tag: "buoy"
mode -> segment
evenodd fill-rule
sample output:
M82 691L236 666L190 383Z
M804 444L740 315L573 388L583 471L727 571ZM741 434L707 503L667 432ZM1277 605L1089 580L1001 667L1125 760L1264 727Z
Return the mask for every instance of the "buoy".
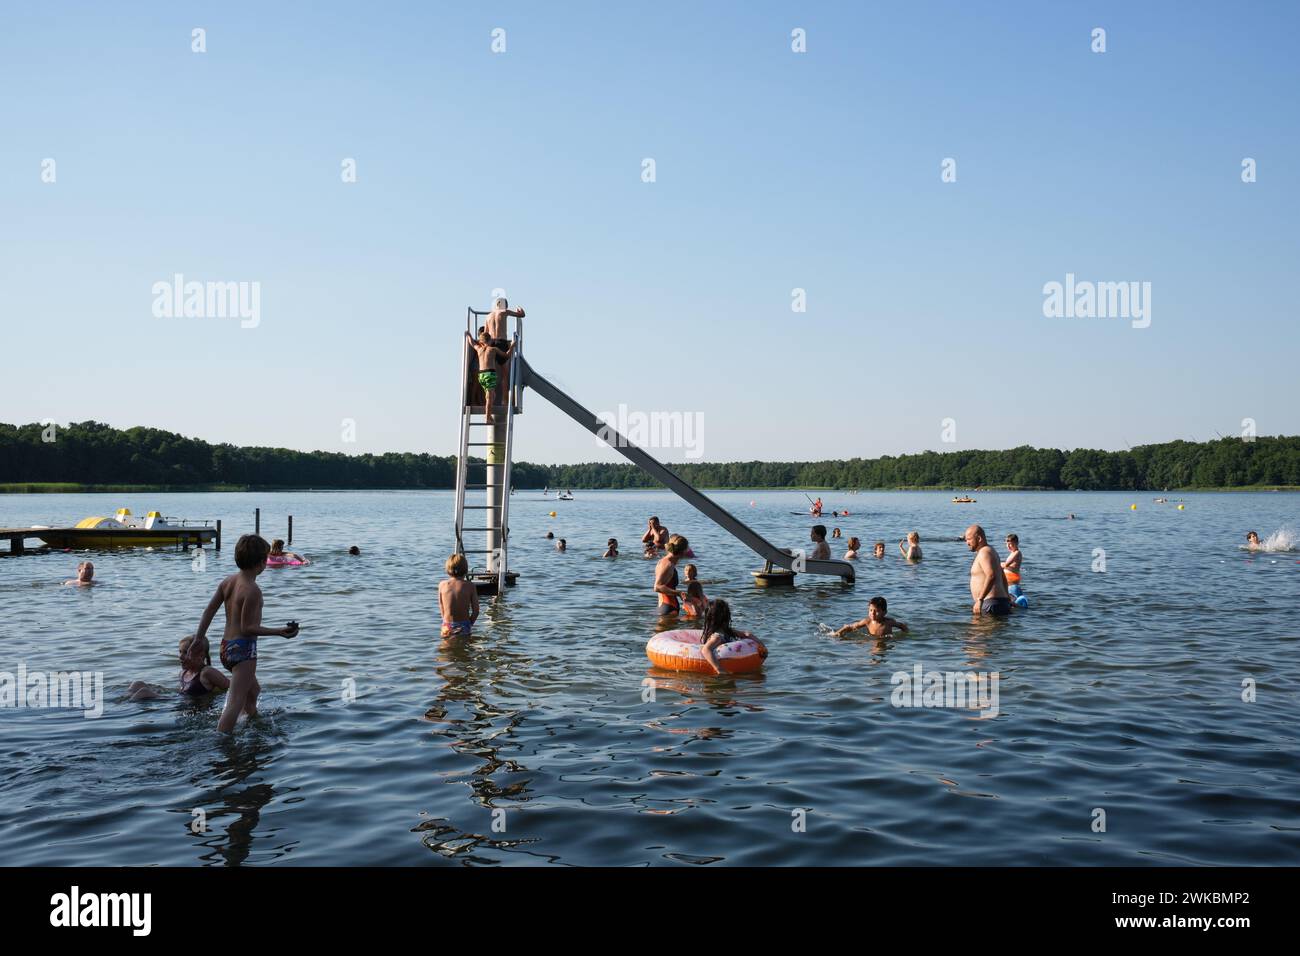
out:
M557 516L557 512L553 511L551 511L550 513L549 511L549 516L553 518Z
M1184 505L1182 504L1177 505L1177 510L1184 510Z
M755 501L751 500L751 502L749 504L750 508L755 507Z
M1135 504L1131 504L1131 507L1130 505L1132 511L1136 511L1137 509L1137 505Z

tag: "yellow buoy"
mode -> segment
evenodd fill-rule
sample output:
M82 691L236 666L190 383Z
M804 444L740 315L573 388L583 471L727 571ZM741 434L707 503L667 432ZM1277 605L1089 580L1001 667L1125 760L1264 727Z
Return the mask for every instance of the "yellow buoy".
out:
M557 512L553 511L551 511L550 513L549 511L549 516L553 518L557 516Z
M1178 510L1184 510L1184 505L1180 503L1177 507Z
M1137 505L1135 504L1130 505L1131 509L1131 510L1136 511L1137 509Z

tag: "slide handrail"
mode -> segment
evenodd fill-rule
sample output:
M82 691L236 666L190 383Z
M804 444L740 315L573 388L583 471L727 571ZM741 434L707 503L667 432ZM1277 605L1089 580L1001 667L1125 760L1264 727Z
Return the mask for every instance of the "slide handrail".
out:
M750 548L771 565L793 570L796 560L800 561L799 572L839 576L847 582L854 582L855 568L849 561L835 559L827 560L800 559L771 543L724 508L689 484L669 468L629 441L619 432L534 371L523 356L517 358L523 384L529 387L594 435L608 444L639 468L659 481L689 504Z

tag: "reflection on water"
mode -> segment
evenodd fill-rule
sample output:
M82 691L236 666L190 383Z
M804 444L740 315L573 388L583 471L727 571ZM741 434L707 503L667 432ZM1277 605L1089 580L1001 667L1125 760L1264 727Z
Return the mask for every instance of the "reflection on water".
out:
M922 527L923 563L861 558L857 586L805 578L796 589L756 589L749 573L759 562L665 493L580 493L574 502L512 501L513 549L521 581L502 601L486 601L472 639L448 643L437 636L436 584L451 536L449 495L408 493L127 496L111 505L223 516L229 541L257 505L267 521L295 514L295 547L315 561L263 576L268 621L302 620L302 636L259 645L262 715L228 739L213 732L221 701L115 701L132 679L174 686L176 640L190 632L220 575L231 570L228 550L197 572L186 554L131 552L96 554L96 588L62 588L82 555L59 553L0 561L0 668L102 670L107 706L99 721L72 711L0 710L0 819L11 864L501 864L1292 863L1300 852L1300 772L1295 768L1300 565L1285 553L1241 553L1244 530L1294 524L1291 495L1188 495L1186 510L1129 508L1123 495L988 494L957 510L941 494L861 494L840 527L869 545ZM652 569L635 548L613 561L599 558L609 535L634 543L650 513L690 537L707 595L729 600L737 628L755 631L772 651L763 672L721 677L663 672L648 663L644 643L659 630ZM966 577L971 557L958 536L971 519L985 524L992 541L1019 531L1031 608L1004 620L971 617ZM1000 712L992 719L969 707L893 708L890 677L920 665L927 671L1000 674ZM800 547L809 531L795 493L718 495L775 542ZM0 524L65 523L105 509L102 496L0 497ZM863 615L877 593L912 630L883 637L828 632ZM1111 832L1091 833L1091 809L1106 806ZM1254 703L1240 699L1243 677L1262 688ZM1106 550L1107 572L1093 573L1094 549ZM569 552L556 553L546 531L568 538ZM1231 626L1225 626L1222 595L1231 595Z

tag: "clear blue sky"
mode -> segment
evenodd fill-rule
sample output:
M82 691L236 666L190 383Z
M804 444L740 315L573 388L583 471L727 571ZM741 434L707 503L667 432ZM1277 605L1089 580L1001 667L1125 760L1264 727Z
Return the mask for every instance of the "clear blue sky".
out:
M4 330L0 421L84 420L153 425L216 441L349 451L455 450L459 336L467 303L484 307L496 286L528 310L526 353L534 366L591 408L702 412L706 460L815 458L1022 445L1106 447L1235 433L1249 416L1263 434L1300 433L1296 273L1300 203L1298 5L1293 3L712 3L54 4L9 5L0 16L0 315ZM243 330L234 319L155 319L150 286L179 272L192 279L260 282L261 325ZM1152 282L1152 326L1138 330L1122 319L1045 319L1042 286L1070 272L1085 280ZM539 461L608 459L589 437L535 398L518 426L518 457ZM943 418L957 419L957 445L940 443ZM1241 183L1242 157L1258 161L1258 183ZM207 29L207 53L191 53L191 28ZM1090 52L1090 30L1107 29L1107 53ZM356 158L359 182L340 182L343 158ZM957 183L939 182L944 157L957 159ZM807 289L808 312L791 312L792 288ZM790 52L793 28L806 29L808 53ZM341 419L356 419L357 443L341 443ZM492 54L490 32L506 29L507 53ZM642 158L656 160L657 182L641 182ZM57 182L41 183L43 159L56 159Z

